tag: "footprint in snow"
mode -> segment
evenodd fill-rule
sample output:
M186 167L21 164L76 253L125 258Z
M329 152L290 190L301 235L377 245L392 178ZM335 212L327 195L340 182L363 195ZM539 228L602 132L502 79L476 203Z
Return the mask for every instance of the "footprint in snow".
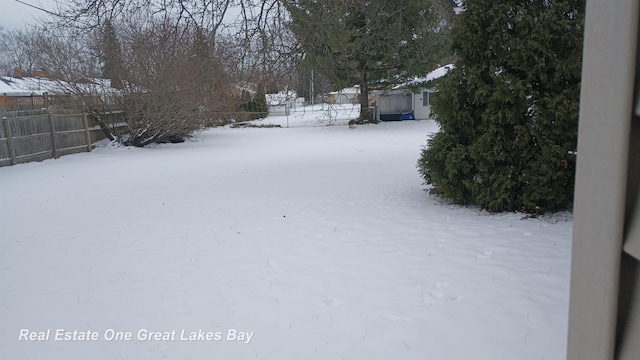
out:
M266 276L267 281L268 280L272 280L279 276L279 275L282 271L283 270L279 270L279 265L276 261L272 260L268 260L266 264L266 267L273 269L274 269L274 273Z
M420 305L433 305L437 301L458 301L462 300L462 296L447 296L444 290L449 286L449 282L439 282L435 285L436 289L430 292L428 298L423 297L420 302Z
M400 316L392 315L389 315L385 316L385 318L386 320L394 322L401 322L399 321L408 322L413 322L414 320L414 318L409 316Z
M338 299L334 297L326 296L322 298L322 302L327 306L331 307L340 305L343 303Z
M430 292L430 296L435 299L440 300L444 299L445 295L443 290L449 285L448 282L440 282L436 283L436 290Z
M484 248L482 254L480 254L476 255L476 258L479 259L484 259L489 257L493 255L493 248Z

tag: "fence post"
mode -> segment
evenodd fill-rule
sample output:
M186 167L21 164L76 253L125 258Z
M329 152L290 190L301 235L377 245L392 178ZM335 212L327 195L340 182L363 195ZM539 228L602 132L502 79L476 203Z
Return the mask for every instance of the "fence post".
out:
M52 154L53 158L58 158L57 151L57 145L55 129L55 125L53 117L51 112L48 112L48 118L50 126L51 142L52 150Z
M16 164L16 158L14 146L12 136L11 126L10 125L9 120L7 117L3 117L2 120L5 132L7 139L7 144L11 160L10 161L11 166Z
M92 148L91 136L90 134L88 122L87 113L83 113L82 115L85 132L85 136L87 145L87 152L91 152Z

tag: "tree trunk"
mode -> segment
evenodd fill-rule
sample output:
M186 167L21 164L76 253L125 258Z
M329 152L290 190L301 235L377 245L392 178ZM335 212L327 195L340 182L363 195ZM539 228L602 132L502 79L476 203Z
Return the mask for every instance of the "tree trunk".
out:
M104 120L98 115L89 111L89 115L93 118L100 127L101 130L105 136L105 137L111 141L115 141L115 137L111 130Z
M374 118L371 110L369 107L369 89L368 85L366 81L362 81L360 85L360 94L359 98L360 106L360 111L359 122L364 124L365 123L377 123L377 119Z

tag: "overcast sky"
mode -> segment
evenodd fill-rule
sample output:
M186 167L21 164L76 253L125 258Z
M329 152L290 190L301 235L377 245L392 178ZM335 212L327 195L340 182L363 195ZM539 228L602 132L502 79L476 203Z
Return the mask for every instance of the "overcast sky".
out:
M24 27L28 23L34 23L34 17L40 17L46 14L43 12L13 0L0 0L0 26L6 29L19 29ZM55 0L20 0L29 4L51 10L55 9Z

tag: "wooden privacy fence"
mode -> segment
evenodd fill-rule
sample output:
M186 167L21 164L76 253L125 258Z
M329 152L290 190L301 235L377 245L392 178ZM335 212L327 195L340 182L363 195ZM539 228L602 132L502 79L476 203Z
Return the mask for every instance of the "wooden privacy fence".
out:
M29 114L17 116L10 114L2 114L0 130L0 166L5 166L60 157L64 155L82 152L91 152L92 145L90 130L86 114L71 114L44 112L33 112Z

